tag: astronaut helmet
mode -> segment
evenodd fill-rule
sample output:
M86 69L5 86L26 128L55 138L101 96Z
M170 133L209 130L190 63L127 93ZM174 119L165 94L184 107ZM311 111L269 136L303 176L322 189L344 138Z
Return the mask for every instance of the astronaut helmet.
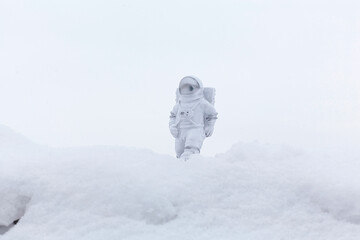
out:
M193 77L187 76L189 77L184 77L180 82L179 87L179 91L181 95L191 95L198 91L200 89L200 85L198 81Z

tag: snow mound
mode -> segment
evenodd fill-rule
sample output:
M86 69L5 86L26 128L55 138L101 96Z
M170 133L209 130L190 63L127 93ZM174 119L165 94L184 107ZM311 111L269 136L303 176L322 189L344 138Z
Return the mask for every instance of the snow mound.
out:
M26 206L30 199L26 196L18 194L8 190L2 190L4 189L1 190L2 196L0 199L0 226L4 226L7 227L11 225L14 221L18 220L24 215Z
M254 143L238 143L226 153L220 154L213 158L197 156L185 163L171 156L157 154L147 150L108 146L103 146L61 149L39 149L23 151L22 145L15 143L0 160L1 167L0 182L0 196L8 196L6 190L10 189L19 196L27 196L26 212L19 223L0 238L5 240L10 239L132 239L259 239L337 239L359 239L360 235L360 178L358 173L359 161L355 158L342 159L320 155L311 155L289 147L252 142ZM21 209L14 203L13 209Z
M25 149L23 148L28 148L32 147L33 148L37 146L29 140L23 136L15 132L10 128L3 125L0 125L0 150L3 151L16 148Z

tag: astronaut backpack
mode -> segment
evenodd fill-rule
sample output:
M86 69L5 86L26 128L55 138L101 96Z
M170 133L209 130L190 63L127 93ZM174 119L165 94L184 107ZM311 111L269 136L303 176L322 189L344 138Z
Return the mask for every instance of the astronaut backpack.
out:
M205 99L211 104L214 106L215 102L216 89L214 88L206 87L203 89L204 99ZM179 96L180 94L178 88L176 91L176 102L179 103Z
M213 88L206 87L205 89L204 87L203 94L204 92L204 97L208 102L214 106L215 102L215 98L216 90L217 89Z

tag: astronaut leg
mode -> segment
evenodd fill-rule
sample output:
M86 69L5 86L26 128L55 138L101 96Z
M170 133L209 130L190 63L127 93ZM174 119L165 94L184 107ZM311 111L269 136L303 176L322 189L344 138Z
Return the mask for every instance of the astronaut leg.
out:
M180 156L184 153L185 147L185 139L181 136L183 135L182 132L184 132L180 130L180 132L178 138L175 139L175 147L176 157L179 158L180 158Z
M184 152L181 156L181 157L186 158L193 154L199 154L205 138L204 128L195 128L193 129L189 129L186 135L185 143L184 148Z

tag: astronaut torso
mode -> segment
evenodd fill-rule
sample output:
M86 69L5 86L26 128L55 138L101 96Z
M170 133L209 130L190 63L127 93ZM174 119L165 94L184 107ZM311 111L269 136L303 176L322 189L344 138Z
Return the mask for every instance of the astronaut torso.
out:
M204 99L200 99L192 103L179 103L178 108L177 118L178 126L181 129L185 128L204 127L204 116L203 103Z

